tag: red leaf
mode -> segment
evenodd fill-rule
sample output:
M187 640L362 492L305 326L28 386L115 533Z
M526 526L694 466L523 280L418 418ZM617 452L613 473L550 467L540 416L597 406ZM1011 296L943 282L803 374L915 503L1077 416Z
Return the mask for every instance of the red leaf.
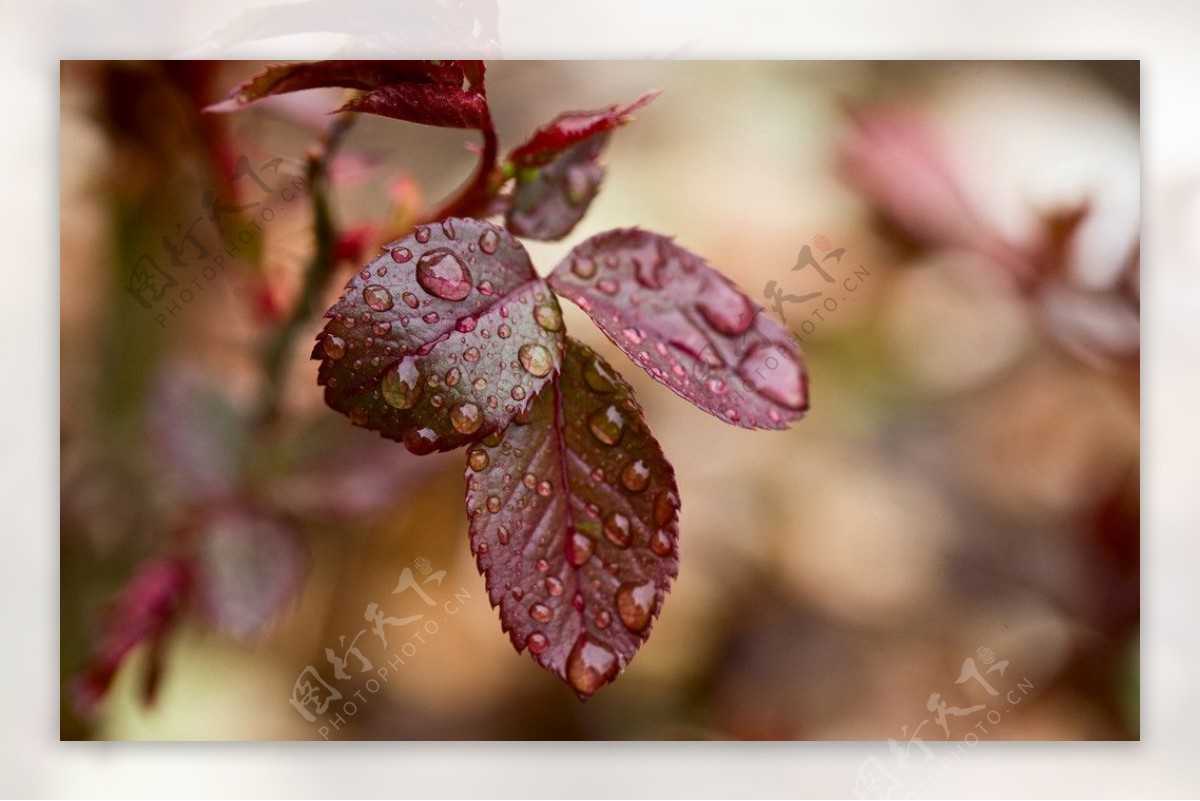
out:
M637 229L619 229L596 235L571 251L548 278L552 288L587 312L607 336L654 378L700 408L728 422L742 427L780 429L801 418L808 406L806 374L792 335L703 259L678 246L666 237Z
M486 580L491 604L500 606L502 624L519 652L528 648L537 662L564 680L584 699L615 678L646 640L677 570L678 495L673 471L647 427L630 387L596 353L569 337L561 375L511 427L474 447L468 454L467 503L473 549Z
M235 506L215 511L202 525L197 534L197 553L195 561L195 593L196 611L205 622L223 634L244 643L251 643L259 639L282 612L298 595L309 569L308 553L300 534L288 524L245 508Z
M74 702L84 715L91 715L107 693L120 666L135 647L144 642L149 644L150 652L143 683L143 699L148 705L154 701L161 674L161 653L165 641L189 592L191 580L190 565L179 557L164 557L142 565L122 590L109 611L102 637L87 668L73 683Z
M398 241L351 279L342 298L325 315L330 318L311 355L322 362L318 375L328 404L361 426L375 430L420 454L455 448L505 428L514 415L524 410L559 367L562 345L562 318L555 296L533 270L527 252L514 237L488 222L471 219L447 219Z
M322 61L309 63L274 65L266 68L233 90L225 101L208 107L207 111L234 111L266 97L310 89L336 87L361 90L367 94L344 105L343 110L360 111L401 120L445 127L491 128L484 88L484 65L478 61Z
M658 95L649 93L626 107L614 106L600 111L563 114L536 132L530 140L513 151L507 160L515 170L515 183L506 213L507 227L518 235L540 240L555 240L566 236L582 218L598 191L606 169L597 162L612 130L628 121L631 112L645 105Z

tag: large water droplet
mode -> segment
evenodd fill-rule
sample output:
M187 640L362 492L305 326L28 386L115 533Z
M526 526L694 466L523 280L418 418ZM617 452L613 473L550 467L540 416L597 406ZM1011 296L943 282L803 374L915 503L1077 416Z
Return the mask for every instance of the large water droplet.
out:
M562 330L563 324L561 312L556 304L547 303L535 306L534 311L535 319L542 328L548 331L555 332Z
M650 550L660 557L666 557L670 555L672 549L670 537L665 530L658 530L650 537Z
M480 249L486 254L494 254L498 249L500 242L500 237L498 232L492 228L488 228L480 235L479 242Z
M479 430L484 420L483 412L473 403L467 402L455 405L451 410L450 414L451 422L456 431L462 434L472 434Z
M411 251L407 248L403 247L399 247L391 250L391 258L398 263L406 263L411 259L412 255Z
M676 511L679 507L679 501L677 496L673 491L668 490L660 492L655 501L654 514L655 524L661 527L665 526L674 518Z
M608 540L621 549L627 548L630 544L632 538L629 517L619 512L611 512L605 519L603 525L604 534Z
M344 357L346 348L344 340L332 334L327 334L323 341L323 348L327 356L334 360L339 360Z
M546 651L549 645L549 641L545 634L538 632L532 632L526 639L525 643L530 652L535 655L539 655Z
M405 357L386 371L381 382L381 391L384 398L387 403L397 409L410 409L415 405L421 394L421 376L414 359Z
M616 599L618 614L625 626L634 633L640 633L646 628L652 618L656 601L656 590L653 582L638 584L632 583L622 584L616 593Z
M562 581L555 577L551 576L552 577L547 577L544 583L546 590L551 596L561 596L564 590L564 586Z
M753 386L756 393L765 398L789 409L802 410L807 407L807 402L804 377L800 366L793 356L779 347L766 345L757 345L744 358L738 368L738 372L742 379Z
M486 469L490 462L490 458L486 450L479 448L468 451L468 463L471 469L475 472L480 472Z
M417 455L426 455L436 450L438 434L430 428L413 428L406 431L403 437L403 443L408 450Z
M642 459L636 459L625 466L621 474L621 483L628 490L632 492L640 492L646 489L649 482L650 472L649 468Z
M591 538L579 531L572 529L568 540L567 555L569 560L573 566L578 567L586 563L593 553L595 544Z
M418 284L430 294L446 300L457 301L466 298L470 293L472 286L470 272L460 259L447 249L435 249L424 254L418 261L416 273Z
M625 418L616 406L611 404L594 411L588 418L589 428L594 438L603 444L610 446L616 445L621 439L625 425Z
M374 284L366 286L362 292L364 301L369 308L377 312L381 312L389 310L394 307L394 300L392 295L387 288L377 284Z
M582 373L585 383L594 391L600 393L609 393L615 390L615 379L606 364L601 361L598 356L585 363L582 369Z
M538 603L534 603L530 608L529 612L532 619L540 623L548 623L553 617L553 612L548 606Z
M576 692L585 696L592 694L616 677L619 667L615 654L606 648L589 640L586 635L581 635L572 650L567 662L567 679Z
M572 261L571 268L571 272L579 278L585 280L590 280L596 274L596 264L590 257L577 257Z
M553 361L550 351L544 346L539 343L527 343L519 348L518 355L520 363L527 372L536 377L544 377L550 373L553 368Z
M753 303L740 292L727 282L715 277L705 287L697 303L697 307L705 320L717 331L728 336L736 336L742 334L750 327L757 310Z

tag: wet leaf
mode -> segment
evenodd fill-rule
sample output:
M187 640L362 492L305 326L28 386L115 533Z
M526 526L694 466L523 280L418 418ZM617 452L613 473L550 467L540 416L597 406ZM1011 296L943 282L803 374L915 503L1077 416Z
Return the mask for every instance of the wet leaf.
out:
M191 579L190 567L185 560L175 557L164 557L143 564L125 586L109 610L101 639L83 673L75 679L72 686L74 701L82 714L92 715L109 690L118 670L133 649L144 642L150 646L142 685L143 701L149 705L154 701L161 676L163 651L166 638L177 621L179 613L188 596Z
M299 532L283 521L237 506L215 510L196 533L195 580L194 594L197 614L208 624L223 634L244 643L256 642L297 598L309 569L308 552Z
M469 450L466 474L470 538L493 605L500 606L502 625L519 651L527 649L540 665L565 680L582 699L614 680L647 638L677 570L678 496L674 473L648 429L630 388L614 370L587 347L568 337L562 372L523 416L501 434L483 441Z
M342 297L325 315L330 318L311 355L322 362L318 375L328 404L358 424L401 442L417 454L456 448L505 428L516 413L522 412L558 369L562 346L562 318L555 296L533 270L527 253L514 237L488 222L471 219L447 219L391 244L388 251L365 266L349 283Z
M619 347L654 378L700 408L729 423L749 428L780 429L801 418L808 406L806 373L791 334L703 259L674 244L670 238L637 229L619 229L596 235L572 250L550 275L549 282L554 291L578 304Z
M540 240L557 240L568 234L583 217L599 189L606 170L598 161L611 131L629 120L629 114L650 102L658 93L651 93L624 107L615 106L597 111L562 114L536 132L531 139L511 152L507 160L514 171L515 182L507 211L507 227L518 235Z
M208 107L207 111L233 111L267 97L310 89L336 87L361 90L364 94L342 106L341 110L364 112L400 120L444 127L481 129L491 127L483 83L484 67L481 61L338 61L271 65L233 90L225 101Z

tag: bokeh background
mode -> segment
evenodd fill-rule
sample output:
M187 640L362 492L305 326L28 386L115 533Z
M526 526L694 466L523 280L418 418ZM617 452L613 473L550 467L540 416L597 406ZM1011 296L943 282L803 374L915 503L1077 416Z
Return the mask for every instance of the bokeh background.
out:
M315 739L323 734L288 703L296 677L309 665L329 671L324 652L360 629L368 602L401 613L391 588L420 558L447 572L438 599L458 595L460 607L331 737L350 739L906 739L931 716L930 693L961 709L993 702L978 683L956 684L966 658L1009 662L995 685L1032 687L986 734L966 715L920 729L923 739L1110 739L1138 738L1139 505L1137 248L1139 226L1138 75L1137 63L497 62L489 67L489 96L503 144L513 145L559 112L626 102L655 87L664 93L610 141L606 184L584 221L564 243L527 245L542 273L588 234L632 224L676 236L769 307L768 284L796 297L821 290L837 301L783 303L783 319L800 334L813 394L809 417L784 434L735 430L693 408L631 366L573 305L563 303L568 329L624 369L680 478L681 573L647 644L618 682L585 704L508 644L467 549L461 454L416 458L325 408L303 333L290 356L283 419L266 430L243 430L237 421L261 392L264 348L297 291L312 238L307 197L281 205L278 216L163 325L125 289L131 264L205 212L214 136L259 165L279 156L281 173L296 172L339 95L313 91L215 120L195 112L259 66L235 61L211 67L67 62L61 76L62 737L66 739ZM71 688L102 634L106 608L139 565L186 540L206 483L228 479L238 458L247 465L240 487L296 527L310 567L302 593L260 640L240 643L190 615L168 641L157 702L145 708L139 689L148 654L135 653L93 715L80 715ZM337 219L369 254L388 231L453 190L472 168L466 134L364 118L353 127L331 171ZM825 239L844 256L824 263L836 284L795 266L805 245L820 256ZM251 202L259 188L243 179L236 202Z

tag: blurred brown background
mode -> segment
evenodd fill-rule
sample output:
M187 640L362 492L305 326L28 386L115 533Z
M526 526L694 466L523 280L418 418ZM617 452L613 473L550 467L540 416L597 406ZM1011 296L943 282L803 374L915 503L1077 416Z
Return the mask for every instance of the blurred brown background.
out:
M247 487L298 524L312 559L303 593L262 642L241 645L190 620L169 640L159 701L146 710L136 690L144 653L125 666L96 717L77 716L66 686L86 663L109 600L143 559L160 552L187 527L190 481L172 478L172 463L193 457L220 474L223 456L204 434L238 427L188 428L204 386L215 387L235 410L251 407L262 380L262 346L297 289L311 240L307 197L283 204L269 226L162 324L126 291L130 266L200 216L212 181L206 147L219 134L258 164L279 156L281 184L319 133L338 93L310 92L215 121L194 111L255 71L257 64L226 63L211 67L64 62L61 88L62 736L67 739L315 739L323 733L288 703L297 676L363 627L368 602L407 615L392 587L421 557L447 574L435 598L458 603L383 685L327 736L356 739L689 739L694 738L893 739L960 740L969 729L983 739L1129 739L1138 737L1139 406L1136 328L1106 299L1133 281L1139 205L1137 63L493 63L487 85L502 143L510 147L559 112L626 102L655 87L664 93L610 141L606 185L583 223L562 244L526 243L543 275L578 240L628 224L675 235L770 309L769 281L795 297L821 290L837 298L833 311L812 302L783 304L784 320L800 333L813 394L810 415L787 433L750 432L726 426L683 402L626 361L573 305L563 304L568 329L624 371L678 476L682 501L680 576L647 643L621 679L585 704L509 645L467 550L461 453L419 458L352 426L323 405L305 333L292 351L283 422L243 443ZM351 130L332 175L339 224L363 225L364 253L388 224L447 195L471 170L470 134L363 118ZM899 109L922 120L978 219L945 235L901 223L888 188L903 187L901 207L953 210L952 198L903 165L903 148L860 115ZM1032 282L962 230L1021 244L1019 260L1054 286ZM846 253L824 264L837 283L792 268L805 244L821 255L819 235ZM1024 683L1019 704L997 702L980 681L957 682L969 658L1001 696ZM361 650L378 668L390 652L366 636ZM963 713L937 722L934 694ZM1003 719L982 732L974 726L994 709Z

